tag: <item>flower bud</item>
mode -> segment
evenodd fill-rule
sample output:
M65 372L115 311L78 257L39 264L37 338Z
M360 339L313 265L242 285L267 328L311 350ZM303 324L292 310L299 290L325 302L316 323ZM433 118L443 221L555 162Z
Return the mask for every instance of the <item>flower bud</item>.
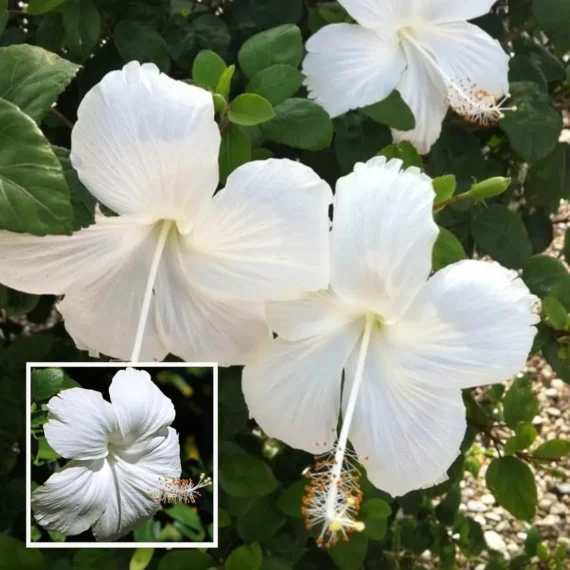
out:
M473 185L469 193L472 198L481 199L487 199L502 194L509 186L511 182L511 178L501 177L494 177Z

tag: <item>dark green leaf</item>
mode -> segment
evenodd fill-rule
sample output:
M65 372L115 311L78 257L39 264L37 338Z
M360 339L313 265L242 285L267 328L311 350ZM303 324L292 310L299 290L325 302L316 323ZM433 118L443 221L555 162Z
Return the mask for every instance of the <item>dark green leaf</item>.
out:
M126 20L118 23L113 32L113 39L118 52L126 62L136 60L142 63L149 62L154 63L162 71L167 73L170 68L170 57L166 43L158 31L148 24L140 22Z
M341 541L327 551L336 565L341 570L359 570L365 560L368 548L368 537L363 533L353 533L348 542Z
M500 123L501 127L507 134L513 149L519 153L524 160L531 162L535 162L545 157L553 151L558 141L563 126L561 114L553 108L550 96L540 91L539 87L535 83L525 82L520 82L511 84L512 103L517 107L517 111L508 113Z
M536 527L532 527L528 532L525 541L525 551L527 555L532 557L536 555L537 546L541 543L542 539L541 533Z
M395 129L406 131L414 129L415 125L415 119L412 111L404 101L398 91L393 91L387 98L380 102L373 105L362 108L361 111L374 120Z
M508 426L515 430L518 423L522 421L532 421L538 412L538 401L536 396L532 390L532 385L530 379L526 377L517 378L506 394L503 401L504 409L504 419Z
M417 167L422 168L423 164L420 156L414 146L407 140L397 144L392 144L385 147L377 154L384 156L389 160L392 159L399 159L403 161L402 168Z
M482 209L472 222L472 234L478 248L506 267L513 268L520 268L532 256L532 245L521 217L502 205L494 204L488 208Z
M533 11L538 22L546 33L563 49L570 50L570 4L565 0L533 0Z
M302 515L301 511L302 505L302 499L305 494L305 488L307 484L307 480L303 478L295 482L282 492L277 503L278 507L287 515L294 518L301 519Z
M285 64L297 68L303 56L303 42L299 28L294 25L286 24L257 34L246 41L241 48L238 55L239 65L246 76L251 79L260 71L276 64Z
M30 0L27 11L28 15L36 15L45 13L50 12L58 8L62 4L67 0Z
M193 510L189 505L183 504L177 504L166 509L166 514L175 520L194 530L202 530L202 523L198 513Z
M219 80L227 67L223 59L217 54L210 50L202 50L197 56L194 61L192 71L192 77L195 84L211 91L215 91Z
M50 145L34 122L9 101L0 100L0 228L17 232L32 233L38 235L72 233L72 213L69 190L61 166Z
M562 359L559 354L561 347L554 339L549 339L542 347L542 352L545 359L559 377L565 382L570 384L570 362L566 359Z
M79 387L79 385L68 377L62 369L58 368L33 368L31 376L31 393L33 401L41 401L48 400L64 389Z
M101 25L99 12L92 0L67 0L62 9L63 23L65 32L64 41L71 53L83 59L89 56L94 50L99 39L100 27Z
M470 518L464 518L458 526L457 530L460 536L460 548L464 555L468 557L478 556L487 546L484 537L483 530L480 523Z
M273 538L286 521L286 517L279 509L276 504L274 494L261 498L254 502L250 508L245 514L238 518L237 525L237 532L239 536L245 543L256 542L265 542Z
M537 431L533 424L527 421L520 422L516 427L516 432L517 450L522 450L526 449L532 445L536 439L537 435Z
M314 150L329 147L333 134L333 125L328 113L315 102L304 99L290 98L275 107L275 118L262 126L263 132L267 138L275 142L296 148Z
M570 454L570 440L566 439L555 439L541 444L533 453L534 456L538 458L555 459L563 457Z
M160 559L158 566L158 570L207 570L215 566L215 563L211 556L205 553L200 552L196 550L180 550L176 551L170 552Z
M1 35L5 28L9 18L8 5L8 0L0 0L0 35Z
M449 265L459 261L467 257L463 247L461 243L454 234L445 228L439 227L440 231L436 241L433 247L432 258L432 266L435 271L437 271Z
M554 237L552 224L548 213L543 210L537 210L531 214L523 215L523 220L533 247L533 253L535 254L540 253L546 250L552 242Z
M229 120L233 123L244 126L255 126L269 121L275 117L275 112L271 103L259 95L252 93L246 93L240 95L233 100L229 106L228 115Z
M25 543L5 534L0 534L0 570L43 570L45 566L44 558L42 552L38 549L27 549Z
M447 494L436 508L436 514L439 521L443 524L449 526L453 525L455 521L461 501L461 492L459 488L455 487L447 493Z
M4 308L8 317L11 317L24 315L30 312L37 306L40 299L40 295L33 295L24 293L0 285L0 307Z
M530 206L542 206L552 212L557 212L561 199L565 196L566 186L566 174L567 160L566 145L558 144L552 153L536 163L530 168L525 184L525 196Z
M548 296L554 297L560 301L568 311L570 308L570 275L562 263L558 260L552 257L544 255L538 255L533 257L524 265L522 277L531 292L541 298Z
M568 228L565 232L564 239L563 252L565 261L570 264L570 228Z
M303 14L303 0L272 0L269 2L266 0L242 0L241 5L246 8L254 24L261 29L267 29L281 24L290 23L297 23L301 18Z
M276 105L295 95L301 86L303 81L303 74L292 65L278 64L264 69L255 74L247 86L246 92L259 94L266 99L273 105Z
M219 158L220 172L220 179L223 184L227 178L235 169L251 160L251 145L248 136L239 126L233 125L223 134L222 139Z
M39 123L52 105L78 72L80 67L41 48L28 45L17 45L0 49L0 58L2 62L0 69L0 98L12 102L33 119Z
M365 525L364 532L369 539L374 540L382 540L386 534L387 528L387 520L390 516L392 511L388 503L380 499L366 499L362 505L360 513L360 518Z
M251 544L238 547L228 557L224 566L224 570L259 570L262 562L262 552L260 546L257 544Z
M487 485L494 495L498 503L520 520L531 520L535 515L537 504L537 489L533 473L525 463L513 456L493 459L486 472L486 481Z
M100 570L103 568L106 570L119 570L119 561L114 555L113 551L106 549L77 549L73 558L73 570Z

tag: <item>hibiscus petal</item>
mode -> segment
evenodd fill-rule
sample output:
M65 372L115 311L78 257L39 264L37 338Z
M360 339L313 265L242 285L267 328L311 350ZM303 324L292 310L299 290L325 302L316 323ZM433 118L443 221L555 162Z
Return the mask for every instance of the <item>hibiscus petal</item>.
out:
M432 0L428 1L422 0L421 12L424 18L436 23L441 23L473 19L488 13L497 0L471 0L467 1L447 0Z
M445 473L457 456L466 428L465 412L460 390L456 388L435 388L413 380L384 343L382 330L377 329L373 332L364 367L363 378L355 408L354 418L350 429L349 438L367 471L367 476L374 485L394 496L399 496L418 488L427 487L441 482ZM356 346L346 366L343 406L345 410L353 382L360 346Z
M408 131L392 130L394 142L409 141L413 144L420 154L427 154L440 135L442 123L448 109L446 97L444 80L433 67L421 52L414 46L404 41L403 46L406 54L408 65L402 76L397 88L403 99L413 112L415 119L415 128Z
M55 451L64 457L80 460L92 460L105 458L108 453L108 442L113 433L118 430L117 418L111 404L104 400L100 392L79 388L73 388L62 391L48 402L48 421L44 426L44 431L48 442Z
M334 222L332 234L332 288L341 297L374 310L385 320L393 320L405 309L425 282L431 269L431 253L438 231L432 213L434 194L431 180L416 168L400 171L402 163L399 159L386 162L385 157L377 157L364 164L357 164L353 173L338 181L335 202Z
M218 184L218 155L220 140L219 130L214 120L213 98L209 92L161 74L155 65L130 62L122 70L111 72L83 98L78 110L78 120L73 130L71 159L82 181L96 198L118 213L136 216L150 221L161 219L188 220L211 198Z
M135 224L126 218L98 216L97 223L70 236L49 236L41 237L0 231L0 282L17 290L35 294L66 294L65 300L57 307L65 318L66 328L79 347L125 360L129 359L134 341L146 283L158 235L156 228ZM153 322L150 318L146 330L142 353L144 360L160 360L167 354L160 343Z
M390 350L398 355L404 375L437 388L465 388L505 381L523 369L536 333L535 325L539 319L532 311L535 298L515 272L506 269L495 263L467 260L447 267L435 274L417 296L402 321L396 325L390 336Z
M326 288L329 278L329 225L328 208L332 200L331 188L308 167L294 161L269 159L245 164L230 175L225 189L215 196L208 211L197 220L192 233L187 240L181 241L181 258L188 280L220 299L262 300L269 299L275 300L296 297L300 292Z
M115 481L115 492L108 496L108 502L105 511L93 527L93 533L98 541L114 541L136 528L155 514L160 504L152 495L158 495L161 477L176 478L181 474L179 436L173 428L164 428L162 433L156 437L146 441L143 447L139 446L138 453L114 449L115 453L110 457L109 462Z
M401 24L406 16L409 18L410 12L416 11L415 4L420 1L424 2L427 0L382 0L381 2L377 0L339 0L339 3L344 7L351 17L355 19L360 25L377 30L391 29L395 32Z
M31 505L35 518L40 525L48 530L58 532L67 536L73 536L88 530L102 514L105 509L108 498L114 495L113 476L108 462L104 460L95 461L71 461L60 471L50 476L46 483L35 490L31 496Z
M508 76L509 64L509 56L503 49L498 41L494 39L477 26L466 22L454 22L446 24L422 27L413 33L415 39L436 58L437 63L454 84L461 85L461 89L473 98L481 89L496 97L500 97L508 92L509 86Z
M303 64L303 71L306 76L305 84L309 91L309 96L314 99L334 118L350 110L364 107L385 99L393 90L399 81L406 64L404 53L395 33L386 37L382 37L374 31L352 24L332 24L324 27L309 39L306 45L308 53Z
M180 243L184 238L177 235L178 245L174 243L164 253L156 283L157 325L162 341L171 353L176 354L188 361L206 361L217 362L222 366L245 363L246 355L260 342L270 336L264 317L263 303L251 301L221 300L194 286L184 271L180 258Z
M172 401L164 395L152 380L148 372L131 368L118 371L113 378L109 391L111 400L118 422L122 439L122 445L129 446L135 441L150 437L162 428L168 426L174 421L175 413Z
M243 369L242 386L246 402L251 415L268 435L279 439L292 447L316 454L330 450L335 443L340 404L341 380L342 370L347 358L362 332L362 321L338 328L327 335L308 338L300 341L288 342L278 338L261 347L249 365Z

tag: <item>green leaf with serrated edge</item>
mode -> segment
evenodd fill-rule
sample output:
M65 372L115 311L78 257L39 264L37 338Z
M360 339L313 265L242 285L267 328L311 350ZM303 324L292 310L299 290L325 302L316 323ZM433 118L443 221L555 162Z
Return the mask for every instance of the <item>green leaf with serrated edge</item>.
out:
M222 74L226 71L227 67L223 59L217 54L210 50L202 50L196 57L193 63L192 73L192 77L195 84L211 91L215 91Z
M432 258L432 266L435 271L437 271L449 265L457 262L467 257L462 245L454 234L445 228L439 227L440 231L433 247Z
M476 244L479 249L503 265L509 268L521 268L532 255L532 245L521 216L510 211L506 206L495 204L488 208L482 209L474 218L471 225L471 231Z
M398 91L393 91L387 98L373 105L368 106L361 109L362 112L374 120L395 129L403 131L408 131L415 128L415 119L414 114L402 98Z
M61 166L50 145L32 119L26 115L10 102L0 99L0 228L12 231L39 235L52 234L69 234L72 230L72 213L69 190Z
M303 82L303 74L293 66L282 64L277 64L262 70L255 74L248 83L246 91L250 93L255 93L260 95L269 101L272 105L276 105L295 95L300 88Z
M247 135L239 126L233 125L222 135L219 158L220 180L224 184L227 178L235 169L251 160L251 145Z
M225 562L224 569L227 570L259 570L261 566L263 556L262 551L259 545L254 543L255 544L241 546L232 551Z
M244 93L237 97L230 103L227 116L231 122L242 126L255 126L269 121L275 117L275 112L271 103L259 95L251 93Z
M514 430L520 421L526 421L530 422L538 414L538 401L536 395L532 390L531 380L526 377L517 378L506 394L503 401L505 423Z
M60 7L66 0L30 0L28 6L27 10L27 14L32 15L37 15L46 13L54 11Z
M73 79L81 67L39 47L27 45L17 45L0 48L0 60L2 64L0 68L0 98L11 102L16 105L26 114L39 123L62 92Z
M126 63L135 60L141 63L153 63L163 72L168 72L171 64L169 52L165 41L159 32L153 27L146 23L124 20L116 25L113 32L113 39L117 50Z
M533 456L539 458L556 459L570 455L570 440L564 439L555 439L542 444L533 452Z
M280 64L290 65L296 68L300 63L303 56L303 43L301 33L297 26L286 24L257 34L247 40L241 48L238 54L238 61L241 69L246 76L251 79L260 71L273 65Z
M562 304L556 298L547 296L543 299L542 303L543 309L548 320L553 327L560 330L564 330L568 324L568 313Z
M494 495L498 503L520 520L530 520L535 516L537 504L537 488L533 473L527 465L516 457L509 456L495 459L489 465L486 474L486 481L487 485Z
M327 112L315 102L304 99L290 98L275 107L275 118L261 126L264 134L269 140L295 148L314 150L328 147L332 141L333 133L333 124Z

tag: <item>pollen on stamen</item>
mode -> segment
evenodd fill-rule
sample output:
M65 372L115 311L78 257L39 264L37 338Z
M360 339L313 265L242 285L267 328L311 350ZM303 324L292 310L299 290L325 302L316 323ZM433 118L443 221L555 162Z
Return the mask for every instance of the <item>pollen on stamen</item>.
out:
M468 122L483 126L492 126L496 124L505 117L505 112L514 112L518 110L516 106L507 107L505 104L510 97L508 93L504 96L499 98L482 89L473 82L469 80L459 80L448 83L446 94L447 103L454 111Z
M158 493L153 493L149 492L150 497L157 501L166 504L194 504L201 495L199 490L212 484L211 478L202 473L197 483L195 485L192 479L187 479L163 477L159 477Z
M363 522L356 520L363 500L363 494L359 484L360 472L352 454L347 453L340 470L340 474L334 476L338 470L333 452L315 458L315 462L312 468L308 468L302 473L308 481L306 486L301 509L308 530L316 526L321 526L321 532L316 541L318 546L328 548L332 547L340 541L348 541L352 532L362 532L365 527ZM331 491L334 500L331 502Z

